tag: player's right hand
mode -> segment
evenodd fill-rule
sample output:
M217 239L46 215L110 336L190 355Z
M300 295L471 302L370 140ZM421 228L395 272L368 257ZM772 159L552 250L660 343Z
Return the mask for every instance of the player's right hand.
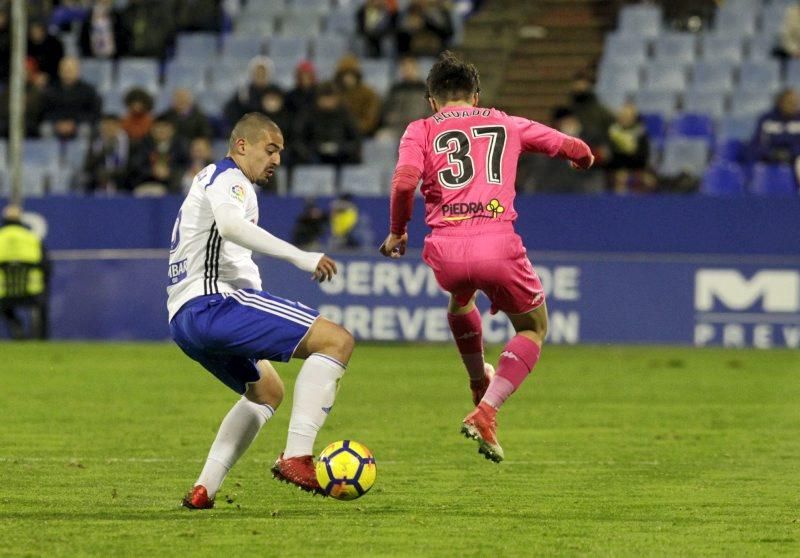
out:
M405 254L407 245L408 237L407 233L400 235L390 233L379 248L381 254L386 257L394 258L398 258Z
M313 279L319 282L330 281L337 272L338 270L335 262L326 255L323 255L319 262L315 271L312 276Z

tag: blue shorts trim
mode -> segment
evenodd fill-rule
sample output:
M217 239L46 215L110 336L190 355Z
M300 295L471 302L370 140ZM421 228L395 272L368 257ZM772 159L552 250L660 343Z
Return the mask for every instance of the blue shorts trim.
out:
M229 387L240 394L245 393L247 383L258 381L259 375L255 363L259 360L287 362L318 316L319 312L302 304L252 289L243 289L233 292L196 297L183 306L170 322L170 331L177 345L191 358L197 361Z

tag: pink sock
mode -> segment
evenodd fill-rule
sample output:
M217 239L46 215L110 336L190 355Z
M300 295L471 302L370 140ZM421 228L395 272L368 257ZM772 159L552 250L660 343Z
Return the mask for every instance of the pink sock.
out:
M539 360L541 350L540 346L525 336L517 335L506 344L500 357L496 374L482 400L498 410L504 402L521 384Z
M475 308L467 314L456 314L448 313L448 322L463 362L471 380L476 381L484 378L484 359L482 339L482 324L480 312Z

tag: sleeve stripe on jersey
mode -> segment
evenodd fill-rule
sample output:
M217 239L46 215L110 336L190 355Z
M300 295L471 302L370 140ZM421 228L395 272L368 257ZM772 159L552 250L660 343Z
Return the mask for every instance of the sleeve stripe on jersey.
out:
M218 291L217 283L219 260L219 252L221 241L216 228L216 223L213 223L209 233L206 249L206 254L204 268L204 294L208 295Z

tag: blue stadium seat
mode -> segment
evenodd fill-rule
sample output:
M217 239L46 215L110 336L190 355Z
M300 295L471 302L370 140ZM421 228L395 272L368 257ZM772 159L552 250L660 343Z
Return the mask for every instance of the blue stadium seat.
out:
M706 141L702 139L676 137L665 140L663 160L660 169L660 174L667 176L676 176L682 173L697 177L702 176L707 164L709 151L709 147Z
M640 116L647 131L648 138L658 147L662 145L666 135L666 120L660 113L642 113Z
M397 159L398 142L393 139L366 138L362 145L362 156L365 163L384 167L393 166Z
M271 14L265 17L248 18L241 15L238 19L235 29L235 36L245 36L250 37L254 36L267 37L273 35L277 26L274 16ZM251 2L257 4L260 2Z
M331 196L336 193L335 182L336 173L335 168L331 165L297 165L292 172L292 186L291 191L292 195L305 197L326 196Z
M108 91L112 88L113 80L113 61L95 58L85 58L81 60L81 78L95 87L99 93L104 93Z
M205 114L216 118L222 114L225 103L229 100L233 93L225 90L215 89L211 88L199 93L195 101L198 106Z
M768 90L739 90L734 92L731 98L731 107L730 114L734 116L754 116L765 112L770 109L773 103L773 94Z
M708 114L688 113L683 113L674 118L670 124L669 133L669 137L683 137L704 139L711 146L714 139L714 126L712 118Z
M253 0L245 3L245 5L241 13L239 14L241 18L254 18L270 16L270 15L283 12L287 10L287 0L270 0L266 1L262 0Z
M740 89L749 90L757 90L775 92L781 87L780 72L780 66L778 60L765 60L763 61L748 61L743 63L740 67L739 72L740 76L738 85Z
M733 88L733 66L731 63L722 61L699 61L692 67L692 75L691 90L696 91L730 92Z
M740 12L728 10L718 10L715 19L715 28L716 32L741 37L754 35L756 31L756 17L754 12Z
M10 175L8 170L1 165L0 166L0 197L5 197L10 195Z
M711 165L706 171L701 182L700 191L702 194L715 196L743 196L746 192L745 187L746 177L741 167L734 163L724 161L720 161Z
M797 196L797 183L792 169L789 165L758 163L753 167L753 178L750 186L750 190L753 194L767 196Z
M308 41L306 37L300 36L276 36L270 38L269 45L269 54L275 63L281 61L285 62L289 61L293 65L302 60L308 58Z
M58 167L60 160L60 142L56 139L26 139L23 145L23 162L27 165L36 165L44 167Z
M232 35L227 37L223 43L222 54L223 58L236 59L250 59L255 56L262 54L264 51L264 38L260 35L256 34L254 35Z
M686 87L686 73L682 66L677 66L668 62L655 62L645 67L645 79L644 86L649 89L671 91L675 92L684 90Z
M626 34L618 32L613 32L606 36L603 52L603 61L606 62L621 64L633 64L639 66L645 62L648 58L647 51L648 38L642 35Z
M800 88L800 59L791 59L787 61L786 70L786 84L791 87Z
M633 100L641 113L655 113L660 114L667 119L672 116L676 110L677 104L677 98L674 92L670 91L645 89L637 91Z
M285 90L289 90L293 88L295 84L295 76L296 62L289 60L279 60L275 63L274 70L274 74L272 80L274 82L280 87Z
M418 57L417 59L419 74L422 80L426 80L428 74L433 66L437 60L435 57Z
M73 169L80 169L83 167L89 147L89 140L84 138L76 138L64 143L64 155L63 159L65 164L69 165Z
M286 8L290 11L298 13L308 13L320 15L325 15L331 11L331 2L328 0L289 0Z
M314 49L315 59L339 59L348 52L349 48L347 37L340 35L324 34L315 38L314 43Z
M617 110L631 98L631 90L620 89L615 86L595 86L595 92L599 100L607 107L613 110Z
M638 34L649 37L655 37L660 33L661 29L662 12L660 7L650 4L625 5L620 11L618 25L618 29L634 34Z
M46 193L46 184L49 179L49 171L48 169L35 164L24 163L22 166L22 188L23 192L26 197L43 197Z
M751 61L759 61L768 60L773 57L773 52L778 43L776 36L764 34L759 34L750 38L747 59Z
M104 113L115 114L121 117L125 111L125 107L123 101L123 95L119 90L113 89L104 93L102 97L102 110Z
M671 63L674 65L687 64L694 62L696 55L696 36L689 33L664 33L656 38L653 43L654 47L654 55L656 60Z
M747 151L746 147L747 143L741 139L720 137L714 151L716 159L720 161L731 162L739 164L743 164L748 163Z
M240 61L238 65L233 64L223 65L219 63L213 64L209 69L209 87L217 91L225 91L229 96L237 88L248 80L248 64Z
M349 36L353 35L356 30L356 19L354 13L346 7L339 7L330 13L326 21L326 31L329 33L337 33Z
M718 137L722 139L729 139L749 140L755 131L756 117L752 115L736 116L725 116L719 121L718 130Z
M723 61L737 64L741 62L743 58L742 45L742 39L737 36L729 36L724 34L714 33L708 33L703 35L701 40L702 50L702 58L709 63L714 63Z
M142 58L123 58L119 60L117 75L117 89L123 92L134 87L138 87L143 88L154 94L159 90L159 70L158 63L154 59Z
M362 196L383 196L388 194L388 188L385 182L385 167L372 164L366 164L362 165L346 165L342 167L342 171L340 179L340 192L345 193Z
M164 88L168 90L173 90L177 88L187 88L195 92L203 91L207 85L207 68L206 64L200 61L192 63L177 60L168 65L165 73L166 77Z
M320 32L320 19L317 15L301 13L285 13L281 20L280 32L282 36L289 37L302 37L307 39L317 36Z
M203 58L207 59L212 58L217 54L219 42L217 33L206 33L198 32L196 33L179 33L176 38L176 44L175 57L178 59L194 59Z
M390 60L384 59L366 59L361 61L361 65L364 82L374 88L379 95L385 95L389 90L391 83L392 69Z
M761 35L772 38L776 38L782 27L787 4L773 2L765 6L762 11L761 24Z
M0 138L0 169L4 169L7 168L7 140L3 138Z
M716 119L720 118L724 115L726 94L715 91L697 91L692 89L684 93L682 107L685 112L699 114L706 114Z
M631 92L640 88L640 71L638 67L625 64L619 65L614 65L609 65L601 66L598 81L597 88L605 90L615 89L627 92Z

